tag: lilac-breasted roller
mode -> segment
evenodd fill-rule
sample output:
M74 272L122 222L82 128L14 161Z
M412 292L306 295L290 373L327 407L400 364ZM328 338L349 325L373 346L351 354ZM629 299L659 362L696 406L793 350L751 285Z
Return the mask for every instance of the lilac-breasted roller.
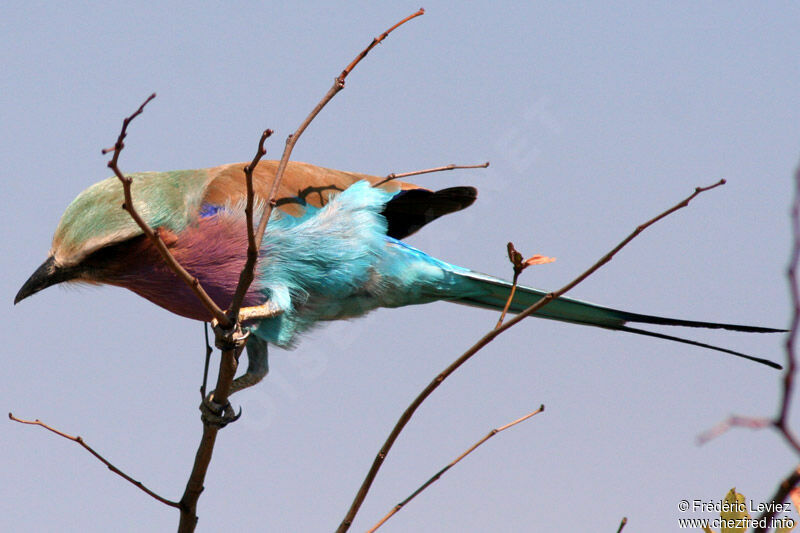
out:
M372 187L381 178L290 162L277 197L277 205L264 236L254 279L243 305L256 306L268 302L281 311L279 315L245 324L251 334L247 341L248 371L234 382L234 392L257 382L267 373L267 343L291 347L301 333L324 321L357 317L380 307L396 307L442 300L491 309L503 309L512 286L509 282L440 261L400 241L437 217L469 207L477 196L473 187L455 187L434 192L414 185L395 181ZM101 283L124 287L168 310L189 318L207 321L212 317L188 287L164 263L158 252L123 208L122 184L114 176L87 188L67 208L56 230L49 256L19 290L15 303L47 287L63 282ZM132 191L136 209L150 226L157 229L175 257L201 284L223 310L231 301L246 255L244 163L197 170L134 173ZM732 354L778 368L773 362L731 350L647 330L630 327L629 323L728 329L749 332L777 332L782 330L761 327L674 319L627 312L561 296L533 316L674 340ZM278 166L276 161L261 161L254 173L255 200L263 206ZM536 289L519 286L509 311L520 312L547 293Z

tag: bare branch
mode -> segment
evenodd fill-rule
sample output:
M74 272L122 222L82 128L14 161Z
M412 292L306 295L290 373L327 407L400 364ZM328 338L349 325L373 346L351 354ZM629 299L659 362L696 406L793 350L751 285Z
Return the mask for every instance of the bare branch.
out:
M259 161L266 153L264 146L266 139L272 135L273 130L267 129L262 133L256 154L250 164L244 168L247 194L245 210L248 239L247 260L241 271L235 294L227 311L228 318L232 323L239 320L238 315L246 294L254 278L254 272L260 246L256 239L254 226L253 209L254 200L253 173Z
M502 324L510 307L512 301L516 291L518 279L520 273L515 270L513 276L511 291L510 292L505 305L498 320L495 326L495 329L499 328Z
M256 234L256 240L260 245L269 219L275 206L275 198L287 164L294 147L299 138L308 126L324 107L345 85L345 79L355 67L369 52L373 48L382 41L394 30L406 22L423 14L425 9L421 9L405 18L374 39L341 73L334 81L333 85L300 125L295 132L287 138L285 148L277 169L266 208L260 220Z
M618 528L617 533L621 533L621 532L627 523L627 517L623 517L620 523Z
M360 61L377 45L381 42L393 31L400 26L413 19L424 14L425 12L424 8L420 8L417 12L408 16L395 24L378 37L374 38L372 42L344 69L337 79L338 84L344 86L344 80Z
M7 414L11 420L22 424L39 426L48 430L66 439L79 444L101 462L110 470L129 482L156 500L169 506L179 508L180 504L162 497L146 487L142 482L134 479L122 471L98 453L79 436L73 436L52 427L44 423L37 419L32 421L18 418L11 413Z
M789 430L787 420L793 391L794 377L797 370L797 362L795 352L795 344L800 324L800 289L798 285L798 265L800 261L800 166L799 164L795 174L795 196L792 208L791 215L793 233L790 265L787 272L790 288L793 310L790 331L785 343L787 363L783 378L783 385L779 412L775 420L775 425L792 447L800 454L800 446L797 439Z
M698 445L702 445L722 435L734 427L743 427L755 430L773 426L773 421L767 418L761 418L747 417L736 415L732 415L727 419L719 423L715 426L699 435L696 440Z
M492 430L460 455L450 463L435 474L404 500L398 504L366 533L373 533L388 520L408 503L429 486L440 479L443 474L484 443L499 433L529 419L534 416L544 411L543 403L538 409L527 414L503 426Z
M101 152L104 156L113 151L114 153L112 159L109 163L109 167L117 165L119 155L124 147L124 140L127 135L127 127L135 118L143 112L145 106L156 97L156 93L152 93L139 107L134 113L124 119L121 131L115 144L110 148L102 149Z
M178 529L179 533L189 533L195 530L198 519L196 510L199 498L204 489L204 482L212 456L217 435L223 424L210 423L205 417L201 417L203 424L203 431L189 478L180 501L180 517ZM226 344L222 352L216 386L214 390L214 402L223 407L225 412L230 408L228 400L232 384L238 365L238 358L244 346L243 342L232 342L238 335L240 340L244 339L238 322L234 322L234 327L228 331L229 335L222 338L216 331L218 348L220 339ZM203 400L205 403L205 380L203 390Z
M180 503L181 510L178 531L182 533L194 531L198 518L196 512L197 501L204 488L204 481L213 452L215 442L219 429L209 424L203 424L203 432L200 445L198 447L190 476Z
M772 423L788 443L796 452L800 454L800 442L788 426L789 407L793 393L794 377L797 370L797 361L795 351L795 344L800 326L800 290L798 286L798 266L800 262L800 164L795 173L795 195L791 212L792 230L792 248L790 264L787 272L793 309L790 331L785 344L787 363L783 378L783 384L780 405L778 414ZM776 504L784 502L789 495L800 483L800 466L798 466L781 482L771 501ZM758 519L759 524L770 525L777 511L776 505L769 505ZM768 528L758 527L755 532L767 531Z
M498 328L491 330L430 382L411 403L399 418L374 460L345 517L337 530L338 533L347 531L365 498L378 472L395 441L416 410L433 391L451 374L496 337L576 286L611 260L616 254L645 229L674 212L689 205L692 200L700 194L725 184L725 179L706 187L697 187L692 194L677 204L637 227L633 232L582 274L557 291L549 293L532 305Z
M422 174L460 169L466 169L487 168L490 164L488 161L482 164L468 165L461 165L451 164L427 169L401 173L391 173L381 180L372 185L372 187L378 187L386 183L395 179L399 179Z
M104 149L101 153L106 154L113 151L112 159L108 162L108 166L115 174L122 184L124 196L123 208L127 211L143 232L155 245L168 267L180 278L184 281L197 296L206 308L222 325L229 324L228 318L205 291L198 280L184 269L173 256L156 229L155 231L145 222L134 207L131 190L133 180L121 172L118 165L118 159L125 146L124 142L129 124L143 111L145 106L156 97L155 92L149 96L133 114L123 120L122 128L117 140L112 148Z

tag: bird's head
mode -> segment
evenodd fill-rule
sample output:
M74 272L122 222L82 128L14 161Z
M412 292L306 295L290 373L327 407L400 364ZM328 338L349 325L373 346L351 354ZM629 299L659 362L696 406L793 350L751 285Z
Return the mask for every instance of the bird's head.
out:
M13 300L16 303L52 285L69 281L103 282L105 271L122 268L119 251L141 240L142 231L123 207L124 199L122 185L115 176L95 184L80 193L66 209L56 230L48 257L23 285ZM136 210L151 227L167 229L176 233L184 229L199 210L207 180L205 170L163 173L149 172L130 174L133 179L132 194Z

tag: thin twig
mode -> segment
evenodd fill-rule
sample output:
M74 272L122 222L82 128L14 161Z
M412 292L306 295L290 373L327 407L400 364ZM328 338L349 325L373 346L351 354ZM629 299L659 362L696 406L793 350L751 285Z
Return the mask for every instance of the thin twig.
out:
M440 479L447 471L484 443L499 433L529 419L534 416L544 411L543 403L538 409L527 414L503 426L493 429L486 435L461 454L455 459L435 474L405 499L399 503L366 533L373 533L408 503L429 486Z
M511 291L497 323L496 322L495 329L500 327L505 319L507 313L516 291L518 279L521 272L515 270L513 276Z
M85 442L82 437L69 435L46 424L37 419L32 421L18 418L11 413L8 413L9 419L17 422L23 424L40 426L64 438L79 444L101 462L110 470L123 478L153 498L160 502L172 507L179 508L180 504L162 497L146 487L142 482L134 479L122 471L106 459Z
M422 403L444 380L475 354L499 335L540 309L545 305L569 291L611 260L616 254L643 231L655 223L687 205L700 194L725 184L725 179L706 187L697 187L692 194L677 204L637 227L633 232L582 274L557 291L549 293L532 305L498 328L491 330L430 382L411 403L399 418L374 460L337 532L342 533L348 530L388 453L402 430Z
M259 161L266 153L264 146L266 139L272 135L273 130L267 129L262 133L256 154L250 164L244 168L247 192L245 209L248 243L246 263L242 269L234 296L227 312L228 317L232 322L239 321L239 313L246 294L254 278L254 272L260 246L260 242L256 240L253 213L254 202L253 173Z
M623 517L620 523L618 528L617 533L621 533L621 532L627 523L627 517Z
M345 78L370 51L381 42L393 31L400 26L413 19L424 14L425 12L424 8L420 8L418 11L410 15L398 22L372 41L342 72L336 80L343 86Z
M482 164L468 165L461 165L451 164L427 169L401 173L391 173L381 180L373 184L372 187L378 187L392 180L399 179L422 174L460 169L466 169L487 168L490 164L488 161Z
M157 231L154 231L140 215L134 205L131 190L133 179L124 175L119 168L118 161L120 155L125 146L124 142L129 124L139 115L143 112L145 106L157 96L153 92L133 114L125 118L118 138L113 147L101 151L105 155L113 151L113 155L107 166L113 171L123 186L124 200L123 208L127 211L143 232L155 245L168 267L191 288L209 312L224 326L230 327L228 318L205 291L198 280L186 271L173 256Z
M734 427L743 427L755 430L766 428L773 425L773 421L767 418L762 418L748 417L736 415L732 415L727 419L719 423L712 428L699 435L696 440L698 445L703 445L727 432Z
M261 242L269 219L275 206L275 198L292 150L299 138L311 122L331 99L345 87L345 78L368 53L373 48L387 37L396 28L413 19L424 14L424 9L421 9L397 23L371 42L341 73L335 80L331 87L322 99L309 114L293 134L287 138L285 148L277 169L266 207L259 223L256 237L257 243Z

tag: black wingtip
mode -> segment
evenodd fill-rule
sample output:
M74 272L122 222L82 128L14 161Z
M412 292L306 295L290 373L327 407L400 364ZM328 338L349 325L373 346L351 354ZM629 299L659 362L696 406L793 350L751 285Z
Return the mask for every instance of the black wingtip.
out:
M683 343L710 349L721 352L726 353L765 365L778 370L783 370L782 365L766 359L753 356L732 350L700 342L660 333L624 326L617 326L610 329L659 338ZM785 331L783 330L768 330L774 332Z
M382 214L386 217L388 224L387 235L397 239L402 239L412 234L428 223L442 216L459 211L473 204L477 197L477 191L474 187L464 186L443 189L435 192L425 189L411 189L402 191L395 195L386 205Z

